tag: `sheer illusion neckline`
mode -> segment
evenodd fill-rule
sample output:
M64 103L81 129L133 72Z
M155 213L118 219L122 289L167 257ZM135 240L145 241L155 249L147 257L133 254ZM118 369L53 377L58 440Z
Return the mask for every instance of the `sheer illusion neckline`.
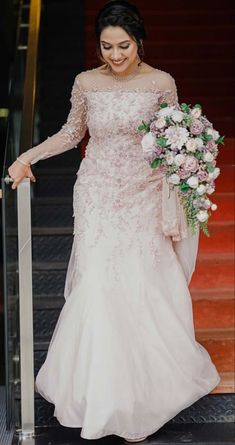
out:
M172 92L172 88L168 86L175 86L165 80L171 75L157 68L150 67L150 68L146 73L144 65L144 71L140 71L137 75L125 81L116 80L109 71L105 64L95 68L86 70L78 75L79 84L83 92L90 93L94 92L99 93L111 92L140 93L156 93L160 94L164 92Z

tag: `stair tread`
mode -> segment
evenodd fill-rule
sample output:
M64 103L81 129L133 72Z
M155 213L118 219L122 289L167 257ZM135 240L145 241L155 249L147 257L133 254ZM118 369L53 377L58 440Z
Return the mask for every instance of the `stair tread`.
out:
M221 380L219 384L212 392L212 394L227 393L234 393L235 391L235 372L219 372L219 374L221 378Z
M194 301L207 300L214 300L212 301L231 299L231 300L235 299L234 290L233 288L216 288L196 289L190 286L190 292Z
M200 340L213 340L217 341L230 340L234 340L235 338L235 332L233 327L229 328L196 328L195 330L197 339Z

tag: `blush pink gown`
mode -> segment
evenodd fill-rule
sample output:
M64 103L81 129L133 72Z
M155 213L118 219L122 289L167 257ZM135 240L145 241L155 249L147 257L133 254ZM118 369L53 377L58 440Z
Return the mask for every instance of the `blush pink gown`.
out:
M220 377L206 349L195 340L191 295L188 286L195 267L199 235L190 236L182 222L182 212L176 194L168 201L161 174L149 166L143 156L140 134L136 128L144 120L150 119L162 100L174 105L178 101L176 85L171 75L159 69L153 69L147 73L142 69L139 74L124 81L117 80L102 66L79 74L75 79L71 97L71 109L67 121L59 132L37 146L23 153L21 157L32 164L75 147L83 137L88 127L90 136L85 155L78 170L73 195L74 237L64 290L65 301L51 339L46 359L36 377L37 391L55 406L54 414L62 425L69 427L81 427L81 436L89 440L112 434L133 439L152 434L182 410L213 390L220 381Z

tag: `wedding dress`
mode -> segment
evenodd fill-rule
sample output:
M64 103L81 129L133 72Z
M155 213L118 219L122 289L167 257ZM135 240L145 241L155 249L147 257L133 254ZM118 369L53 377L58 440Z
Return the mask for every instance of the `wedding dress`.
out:
M152 169L144 158L141 143L142 134L136 129L144 120L148 120L159 107L160 102L165 101L172 105L178 102L177 90L173 76L159 69L147 69L145 63L139 73L125 80L117 80L104 66L85 71L76 76L71 95L71 108L67 121L59 131L39 145L28 150L21 155L22 159L34 163L73 148L79 143L88 128L90 136L84 157L77 172L73 196L73 213L74 219L73 244L67 272L64 293L65 301L51 339L46 359L36 377L36 389L43 397L55 405L54 415L62 425L69 427L81 427L81 437L88 439L94 439L113 434L134 439L153 433L182 410L213 390L220 381L220 377L206 349L195 340L191 295L188 286L195 267L199 234L191 235L185 224L177 193L172 191L170 197L162 174L156 169Z

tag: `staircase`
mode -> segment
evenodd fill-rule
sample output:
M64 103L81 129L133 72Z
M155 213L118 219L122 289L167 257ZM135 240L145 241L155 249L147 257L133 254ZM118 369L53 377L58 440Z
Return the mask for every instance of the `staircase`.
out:
M234 145L232 122L233 105L232 82L232 46L234 42L232 16L234 12L233 2L225 1L218 7L211 1L206 2L198 1L196 6L187 1L168 1L167 8L158 9L154 2L134 1L143 11L149 38L145 45L146 61L151 65L170 72L176 79L180 102L201 103L207 116L221 133L226 135L226 143L219 156L220 176L217 180L217 189L212 199L218 204L218 209L211 218L210 226L211 238L207 238L201 233L197 265L190 287L192 295L197 340L207 348L222 377L221 383L212 394L204 397L190 407L182 411L164 427L170 431L176 430L180 424L189 425L201 424L201 429L207 429L207 424L233 422L231 406L234 399L233 336L233 265L232 246L234 223L233 205L234 193L232 183L233 179ZM32 207L34 323L35 376L45 359L51 337L64 301L63 295L65 278L72 242L72 200L73 186L81 158L79 148L38 163L35 167L36 181ZM56 131L65 120L69 107L69 97L72 83L76 74L84 69L83 58L84 34L85 44L86 69L98 65L95 53L93 22L98 8L104 4L103 0L86 0L85 18L83 18L83 2L50 0L44 3L42 40L41 93L40 111L41 121L40 136L42 140ZM54 407L35 392L36 426L59 426L58 420L53 415ZM18 405L16 425L20 426L20 394L18 389L17 398ZM82 28L82 23L85 19L85 33Z
M218 159L218 165L221 169L221 174L217 180L217 191L212 195L212 199L218 206L217 211L213 213L209 226L211 237L207 238L204 234L200 235L199 251L196 268L190 285L193 301L194 318L197 340L204 345L210 354L220 374L222 380L220 384L212 393L234 393L235 376L234 371L234 279L234 198L235 138L227 138L225 146L222 146Z

